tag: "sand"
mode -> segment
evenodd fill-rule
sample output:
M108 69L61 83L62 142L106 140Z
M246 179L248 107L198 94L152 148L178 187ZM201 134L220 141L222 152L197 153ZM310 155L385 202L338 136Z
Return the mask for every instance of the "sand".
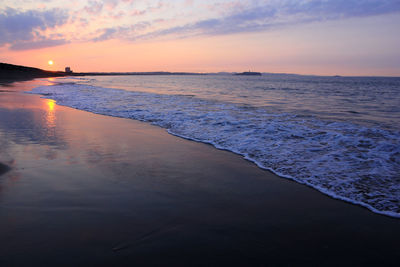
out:
M43 265L147 265L190 266L194 265L279 266L364 266L368 265L383 266L397 265L400 234L400 220L373 213L367 209L328 197L312 189L260 169L253 164L230 152L217 150L211 146L171 136L163 129L137 121L103 116L59 106L52 101L20 92L45 81L31 81L0 88L0 162L12 168L0 176L0 266Z

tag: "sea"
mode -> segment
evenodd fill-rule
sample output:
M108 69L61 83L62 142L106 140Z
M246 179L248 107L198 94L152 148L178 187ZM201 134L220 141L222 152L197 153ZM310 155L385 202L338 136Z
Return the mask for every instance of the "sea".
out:
M98 114L144 121L166 129L172 135L208 144L241 155L261 168L271 171L280 176L311 187L331 197L364 206L374 212L400 218L400 77L338 77L308 76L284 74L264 74L260 76L237 76L229 74L210 74L206 75L151 75L64 77L55 79L51 85L34 88L30 93L43 95L43 97L55 100L57 104Z

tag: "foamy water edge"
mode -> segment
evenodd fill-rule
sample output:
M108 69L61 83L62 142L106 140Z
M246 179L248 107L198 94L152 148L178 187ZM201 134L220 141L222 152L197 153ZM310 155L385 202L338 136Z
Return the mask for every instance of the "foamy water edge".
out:
M115 91L126 96L137 98L142 96L144 100L154 100L154 98L160 98L161 107L162 109L162 100L170 101L169 104L177 102L179 104L182 99L175 99L180 96L161 96L154 94L146 93L128 92L123 90L79 85L57 85L53 86L45 86L34 88L31 93L44 95L44 98L48 98L57 101L57 104L66 106L99 114L118 117L134 119L151 123L166 129L170 134L190 140L210 144L219 149L227 150L237 154L241 155L246 159L254 163L259 167L270 171L282 177L290 179L313 188L321 192L334 198L342 200L365 207L376 213L398 218L400 218L400 213L387 210L380 210L365 202L350 198L339 194L322 186L294 176L281 172L275 168L268 167L260 160L246 152L241 151L240 146L235 148L234 146L222 145L211 138L199 138L185 134L185 129L179 124L174 131L174 123L176 123L171 117L170 122L161 116L163 115L145 114L149 116L139 117L138 113L131 115L136 110L129 110L130 106L126 106L119 114L112 106L115 102L108 100L110 90ZM112 105L104 110L98 108L98 102L91 103L91 97L96 96L98 97L97 101L100 100L107 104ZM82 97L88 97L87 101L76 100L80 92ZM202 108L203 100L194 99L201 104L193 102L193 107L197 104ZM228 105L227 113L232 108ZM398 190L395 185L392 190ZM155 113L160 112L159 110L155 109ZM122 97L120 101L124 101L124 97ZM185 98L184 101L191 99ZM399 153L395 151L394 154Z

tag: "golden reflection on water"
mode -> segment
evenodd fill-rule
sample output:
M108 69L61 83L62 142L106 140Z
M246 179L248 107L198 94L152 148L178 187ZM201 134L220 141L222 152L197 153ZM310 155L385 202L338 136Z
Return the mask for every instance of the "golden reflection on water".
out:
M48 129L53 128L56 126L55 121L56 121L55 106L56 101L49 99L47 99L46 102L47 106L46 111L46 118L45 116L46 125Z

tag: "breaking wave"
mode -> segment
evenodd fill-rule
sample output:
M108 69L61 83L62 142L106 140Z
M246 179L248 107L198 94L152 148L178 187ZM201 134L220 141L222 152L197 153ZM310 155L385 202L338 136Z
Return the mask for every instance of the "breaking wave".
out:
M58 104L99 114L133 119L152 123L168 130L171 134L185 138L211 144L220 149L224 149L242 155L262 168L267 169L283 177L289 178L312 187L330 196L364 206L375 212L400 218L400 136L399 132L358 125L354 123L325 120L310 115L287 113L275 113L263 107L199 98L192 95L174 95L127 91L125 90L70 83L34 88L31 93L44 95L44 97L56 100Z

